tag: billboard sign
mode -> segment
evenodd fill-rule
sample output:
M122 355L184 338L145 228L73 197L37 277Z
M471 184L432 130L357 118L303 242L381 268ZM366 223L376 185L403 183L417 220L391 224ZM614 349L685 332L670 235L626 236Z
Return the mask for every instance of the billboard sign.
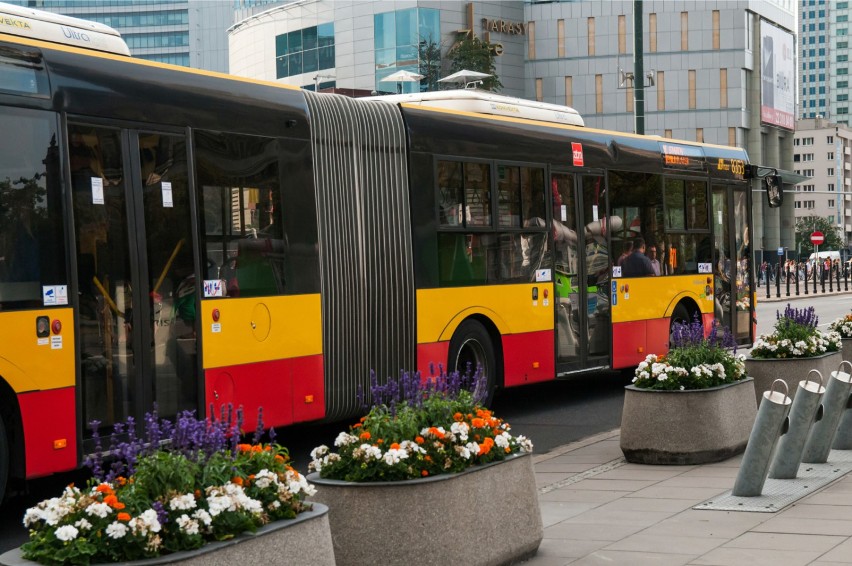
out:
M775 26L764 20L760 20L761 51L761 123L781 127L790 130L794 130L794 90L795 86L794 37L791 33Z

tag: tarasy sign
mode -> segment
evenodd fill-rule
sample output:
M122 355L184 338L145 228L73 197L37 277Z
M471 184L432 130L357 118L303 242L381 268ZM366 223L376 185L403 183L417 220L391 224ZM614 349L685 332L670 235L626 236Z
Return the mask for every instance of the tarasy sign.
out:
M823 243L825 239L823 233L819 231L813 231L810 237L811 243L815 245L819 245Z

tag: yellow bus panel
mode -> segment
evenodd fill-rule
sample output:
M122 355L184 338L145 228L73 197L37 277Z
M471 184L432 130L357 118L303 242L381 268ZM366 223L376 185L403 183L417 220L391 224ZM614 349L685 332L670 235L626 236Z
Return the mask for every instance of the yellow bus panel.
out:
M69 308L19 311L0 313L0 341L3 345L0 356L0 378L5 379L16 393L69 387L75 385L75 352L73 311ZM47 336L38 337L37 326L39 317L47 317ZM57 320L62 327L57 335L51 329L54 325Z
M682 299L688 297L694 300L702 313L713 313L714 305L712 291L714 287L712 276L704 274L633 278L613 278L611 283L614 287L612 294L616 296L612 304L612 322L615 323L666 318L670 316L678 302Z
M322 354L321 303L319 294L306 295L206 300L201 301L201 322L204 368L212 368ZM218 312L218 320L214 320L214 310Z
M460 323L470 315L481 314L492 320L502 335L548 330L552 330L554 325L553 296L553 282L533 283L417 290L417 343L428 343L449 340Z

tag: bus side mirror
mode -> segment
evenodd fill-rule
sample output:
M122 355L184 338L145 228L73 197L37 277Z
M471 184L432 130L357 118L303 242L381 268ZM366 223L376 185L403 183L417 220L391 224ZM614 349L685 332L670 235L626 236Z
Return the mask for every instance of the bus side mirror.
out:
M781 206L783 201L782 178L778 175L769 175L763 178L763 179L768 201L768 206L771 208L776 208Z

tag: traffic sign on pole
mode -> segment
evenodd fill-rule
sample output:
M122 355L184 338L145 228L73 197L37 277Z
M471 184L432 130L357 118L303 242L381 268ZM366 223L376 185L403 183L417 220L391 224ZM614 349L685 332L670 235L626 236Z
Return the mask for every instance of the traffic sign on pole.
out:
M815 231L811 233L810 239L811 243L815 245L819 245L823 243L825 239L823 233L819 231Z

